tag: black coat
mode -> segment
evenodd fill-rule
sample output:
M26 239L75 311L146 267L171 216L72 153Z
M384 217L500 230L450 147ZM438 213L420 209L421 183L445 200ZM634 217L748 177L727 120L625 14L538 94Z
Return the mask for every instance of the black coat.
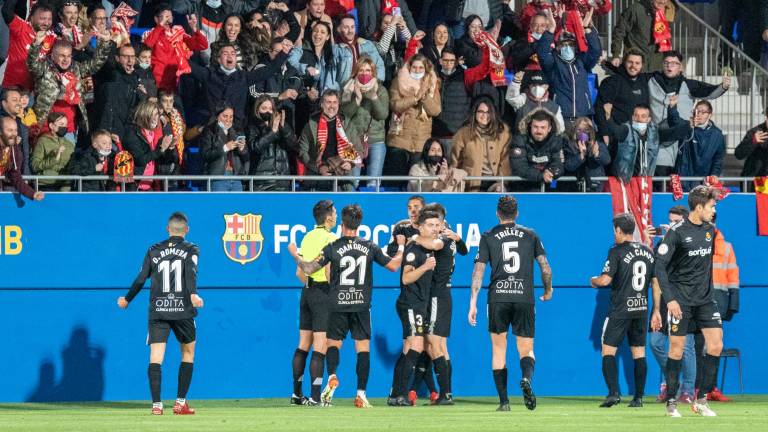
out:
M164 137L173 135L169 124L162 128L163 137L159 140L156 149L152 150L149 144L138 126L132 124L122 138L123 148L133 156L134 160L134 175L143 175L146 166L149 162L154 161L155 165L154 175L171 175L176 167L179 163L178 152L172 148L162 151L160 145Z
M95 148L89 147L78 150L70 160L65 170L69 175L88 176L106 175L103 171L96 171L96 165L103 162L107 164L107 175L111 177L114 173L114 153L103 159ZM114 191L116 185L110 180L82 180L82 191L87 192L93 192ZM74 190L77 190L77 185L74 185Z
M224 175L227 162L227 154L224 150L225 143L235 140L240 133L236 132L234 127L229 129L228 133L225 133L217 124L213 124L206 127L200 137L199 142L201 155L204 161L204 174L209 175ZM242 150L236 149L231 150L232 156L233 174L240 176L248 174L249 164L249 152L247 147Z
M374 33L377 32L381 15L381 0L355 0L355 5L357 12L357 20L358 36L371 40ZM399 1L399 6L406 25L413 35L418 29L408 5L406 1Z
M151 96L156 96L156 87L153 76L150 80L140 78L138 73L127 74L118 64L106 77L106 81L99 86L95 97L93 113L94 117L94 123L98 129L104 129L123 138L128 131L131 121L133 111L140 101L144 100ZM138 90L139 84L143 84L148 93L146 94Z
M265 80L260 81L254 84L249 88L250 96L255 99L264 94L271 96L276 102L278 110L283 110L287 115L285 123L290 125L291 129L295 130L295 113L297 104L309 104L302 76L298 70L286 63L285 67ZM277 101L278 95L289 89L297 90L298 96L296 100L286 99L281 101ZM253 106L250 102L248 106Z
M277 132L273 132L272 128L267 123L260 119L255 119L249 124L247 135L248 147L250 151L250 175L290 175L289 153L295 153L298 149L296 138L291 127L286 123L284 127L279 128ZM257 181L254 187L258 190L290 190L290 183L280 182Z
M549 170L556 179L564 174L564 156L563 151L566 144L564 139L553 131L542 143L535 143L529 135L514 135L512 143L512 148L510 152L510 164L513 176L522 177L526 182L519 184L520 190L538 190L538 186L543 180L543 170Z
M749 130L735 150L735 156L738 160L742 160L746 159L744 165L741 175L745 177L762 176L768 176L768 141L761 144L753 144L753 138L756 132L768 132L768 128L765 123L761 124Z
M470 35L466 34L456 41L454 47L457 58L464 57L464 67L471 68L477 66L482 62L483 54L482 48L476 44L469 36Z
M471 103L471 95L468 93L464 84L464 71L462 67L457 67L454 73L449 76L444 75L442 71L438 74L442 82L440 87L442 106L442 110L438 117L433 119L433 136L440 137L453 136L458 129L461 128L468 117Z
M650 75L640 73L634 80L630 78L623 67L619 71L619 72L603 80L599 87L598 96L595 106L595 118L598 128L601 132L605 130L606 117L603 104L608 103L612 104L612 112L611 117L616 123L621 124L631 121L632 116L635 106L642 104L649 104L649 86L648 82Z

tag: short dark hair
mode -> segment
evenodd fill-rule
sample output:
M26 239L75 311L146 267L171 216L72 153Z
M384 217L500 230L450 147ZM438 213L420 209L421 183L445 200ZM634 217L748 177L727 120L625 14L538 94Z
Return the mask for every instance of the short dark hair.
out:
M47 116L46 120L48 124L50 124L54 123L61 118L66 116L62 112L56 111L51 111Z
M683 55L679 52L675 50L669 50L671 51L666 51L663 55L662 60L666 59L670 57L674 57L678 59L682 64L683 60Z
M623 234L630 235L634 233L636 225L633 215L629 213L622 213L616 215L613 219L613 224L614 228L619 228Z
M640 103L634 106L633 113L637 108L644 109L650 112L651 112L651 109L649 105L645 103Z
M141 44L140 43L136 52L138 56L139 55L143 52L149 51L152 52L152 48L142 43Z
M443 54L450 54L456 56L458 56L457 55L453 49L449 47L447 47L442 50L440 57L441 59Z
M350 230L357 230L362 222L363 216L363 212L361 207L357 204L346 205L342 210L342 223L344 227Z
M409 197L407 201L407 202L414 201L414 200L419 201L422 205L422 207L425 203L425 200L423 196L419 195L414 195L410 197Z
M321 200L316 203L313 208L313 216L317 225L321 225L325 223L326 219L332 214L334 205L333 201L329 200Z
M518 204L516 198L511 195L504 195L499 198L497 206L497 212L501 218L507 220L516 218L518 213Z
M188 224L188 219L186 215L182 212L177 211L177 212L172 213L168 220L169 224L175 222L179 223Z
M437 213L437 214L441 216L444 220L446 216L446 211L445 207L441 204L436 202L427 204L423 207L422 212L426 212L425 211Z
M38 1L31 9L29 15L30 17L34 15L39 12L49 12L53 13L53 11L49 5L43 2Z
M637 48L634 47L627 49L622 60L622 63L626 61L627 60L629 56L637 56L641 57L641 60L644 64L645 60L645 56L644 53Z
M95 3L88 6L88 10L87 14L90 19L96 10L102 10L106 11L105 7L102 4L98 3L99 4Z
M420 225L424 224L428 219L433 219L431 218L440 219L440 215L437 212L433 211L426 211L422 210L419 215L417 219L417 224Z
M1 97L0 95L0 100L5 101L9 100L8 99L10 91L11 92L15 92L20 94L21 96L21 90L19 87L13 86L9 86L11 87L4 87L2 90Z
M711 200L717 200L718 196L718 192L713 188L703 185L697 186L689 192L688 200L689 210L695 210L698 205L704 206Z
M542 109L536 109L530 117L528 124L528 130L530 133L530 127L533 121L545 121L549 122L551 128L555 128L555 120L553 116L546 111Z
M99 136L106 136L110 138L110 140L112 139L112 135L108 130L104 129L100 129L93 131L91 134L91 140L92 140Z
M713 113L713 108L711 103L707 100L701 99L703 100L700 100L695 104L694 109L700 105L706 106L710 113Z
M335 89L327 89L323 91L321 98L321 100L325 98L330 96L334 96L339 100L341 99L339 91Z
M681 205L677 205L669 209L669 214L677 215L683 217L687 217L689 213L689 210L685 207Z
M171 11L172 13L172 9L169 3L163 2L159 2L161 3L157 4L154 10L154 17L156 17L163 13L165 11Z

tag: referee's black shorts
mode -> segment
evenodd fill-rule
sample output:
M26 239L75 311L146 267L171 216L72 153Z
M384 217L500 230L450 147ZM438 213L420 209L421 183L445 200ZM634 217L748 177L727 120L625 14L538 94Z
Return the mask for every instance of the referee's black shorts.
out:
M323 332L327 332L328 327L329 307L329 298L328 300L329 284L326 282L314 282L310 279L307 286L302 291L300 302L299 321L299 329L318 333Z

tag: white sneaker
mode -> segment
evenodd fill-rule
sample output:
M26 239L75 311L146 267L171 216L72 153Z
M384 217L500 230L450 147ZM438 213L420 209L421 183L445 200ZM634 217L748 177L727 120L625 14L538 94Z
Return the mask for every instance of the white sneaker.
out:
M354 406L358 408L371 408L372 406L367 399L366 395L364 394L360 394L358 393L354 401Z
M695 413L705 417L716 417L717 415L709 406L706 397L702 399L697 399L691 406L692 411Z
M677 408L677 401L674 399L672 399L668 401L667 400L666 411L667 416L674 418L681 418L682 416L679 412Z

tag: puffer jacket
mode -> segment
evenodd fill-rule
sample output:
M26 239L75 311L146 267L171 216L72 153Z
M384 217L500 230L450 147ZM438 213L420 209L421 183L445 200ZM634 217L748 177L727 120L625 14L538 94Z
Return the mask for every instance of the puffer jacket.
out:
M30 73L34 80L36 97L33 109L38 119L42 120L46 119L54 104L58 100L61 89L60 83L56 74L56 67L51 61L39 61L40 45L33 43L30 47L27 62ZM107 60L110 53L114 48L114 41L99 41L92 59L84 62L73 62L70 69L78 78L76 89L80 96L79 106L81 126L86 133L90 130L84 97L83 78L94 74L99 71Z
M454 136L451 151L451 161L450 166L466 171L468 176L481 176L487 147L492 176L511 176L510 161L510 142L512 135L508 126L503 123L503 130L496 139L488 141L484 140L467 125L458 130ZM466 191L479 191L481 184L480 180L466 181Z
M398 120L392 120L387 137L387 146L398 148L413 153L420 153L425 141L431 136L433 119L440 114L442 109L441 105L440 82L437 82L435 90L426 96L422 101L418 101L415 96L400 94L397 76L392 82L389 92L390 106L393 116L399 116Z
M555 180L564 174L564 148L567 144L564 138L557 134L554 125L554 114L543 109L538 109L529 113L529 115L521 120L518 125L518 134L513 137L510 154L511 175L521 177L526 181L518 185L523 190L535 190L543 180L543 170L550 170ZM540 111L546 111L552 118L553 128L549 135L541 142L535 142L528 132L533 114Z
M297 143L293 131L288 123L274 132L267 122L260 119L252 119L248 127L246 137L250 154L250 174L258 176L270 175L283 176L290 175L289 153L298 151ZM253 187L257 190L290 190L290 182L256 181Z
M442 107L441 112L433 121L433 134L438 137L452 136L463 124L468 117L472 98L464 85L464 69L458 66L453 73L449 76L441 72L439 74L441 81L441 97Z

